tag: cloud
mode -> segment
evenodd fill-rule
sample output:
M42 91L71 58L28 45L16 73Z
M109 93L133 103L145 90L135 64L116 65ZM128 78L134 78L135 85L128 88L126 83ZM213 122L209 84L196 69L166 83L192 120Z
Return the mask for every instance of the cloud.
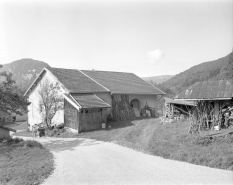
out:
M164 57L164 53L159 49L156 49L156 50L148 52L147 53L148 62L152 64L156 64L160 62Z

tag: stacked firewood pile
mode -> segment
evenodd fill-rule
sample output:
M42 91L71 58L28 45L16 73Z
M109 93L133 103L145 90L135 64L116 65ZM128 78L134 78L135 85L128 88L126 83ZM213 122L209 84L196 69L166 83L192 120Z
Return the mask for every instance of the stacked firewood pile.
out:
M136 117L135 113L131 106L130 105L129 100L129 96L127 95L112 95L112 107L113 119L116 120L128 120L135 119Z
M193 110L189 112L190 114L190 119L189 121L190 125L188 133L197 133L201 130L219 130L223 128L233 127L233 103L231 102L222 102L219 108L219 113L215 114L213 103L212 105L210 101L201 101L197 102L197 107Z
M161 119L161 123L171 123L175 120L173 118L171 109L169 104L167 103L165 103L163 111L163 117Z

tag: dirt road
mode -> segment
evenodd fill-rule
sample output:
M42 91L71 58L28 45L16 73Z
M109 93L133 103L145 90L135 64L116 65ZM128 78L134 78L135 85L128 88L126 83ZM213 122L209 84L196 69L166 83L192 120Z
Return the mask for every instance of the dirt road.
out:
M52 151L55 157L56 168L54 172L44 183L44 185L73 184L142 184L233 184L233 173L229 171L221 170L175 161L165 159L141 153L115 144L85 139L78 139L48 138L37 139L44 144L48 148Z

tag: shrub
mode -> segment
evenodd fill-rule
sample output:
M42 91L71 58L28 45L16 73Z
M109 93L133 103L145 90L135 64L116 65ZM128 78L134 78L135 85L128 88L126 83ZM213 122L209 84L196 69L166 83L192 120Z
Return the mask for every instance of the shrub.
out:
M11 138L6 140L8 144L19 143L23 141L23 139L19 138L15 137L17 138Z
M225 141L228 143L233 143L233 134L229 135L228 134L225 138Z
M19 138L12 138L5 140L6 145L12 148L14 148L26 146L30 148L38 148L43 149L44 147L39 142L31 140L26 140L24 141L23 139Z
M36 141L30 140L26 140L28 141L24 141L25 145L30 148L39 148L43 149L44 148L42 144Z
M45 132L45 136L52 137L56 137L62 134L63 133L67 132L66 131L64 128L58 129L60 128L55 128L53 129L49 130L51 129L46 129Z
M204 137L198 136L192 141L193 143L194 144L199 145L206 146L210 145L212 143L212 139L209 137Z

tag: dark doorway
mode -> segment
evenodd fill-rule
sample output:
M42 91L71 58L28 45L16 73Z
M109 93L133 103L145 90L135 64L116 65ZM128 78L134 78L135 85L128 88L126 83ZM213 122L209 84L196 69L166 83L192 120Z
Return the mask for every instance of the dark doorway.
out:
M132 100L131 100L130 104L133 109L135 113L136 117L140 117L140 101L138 99L134 99Z

